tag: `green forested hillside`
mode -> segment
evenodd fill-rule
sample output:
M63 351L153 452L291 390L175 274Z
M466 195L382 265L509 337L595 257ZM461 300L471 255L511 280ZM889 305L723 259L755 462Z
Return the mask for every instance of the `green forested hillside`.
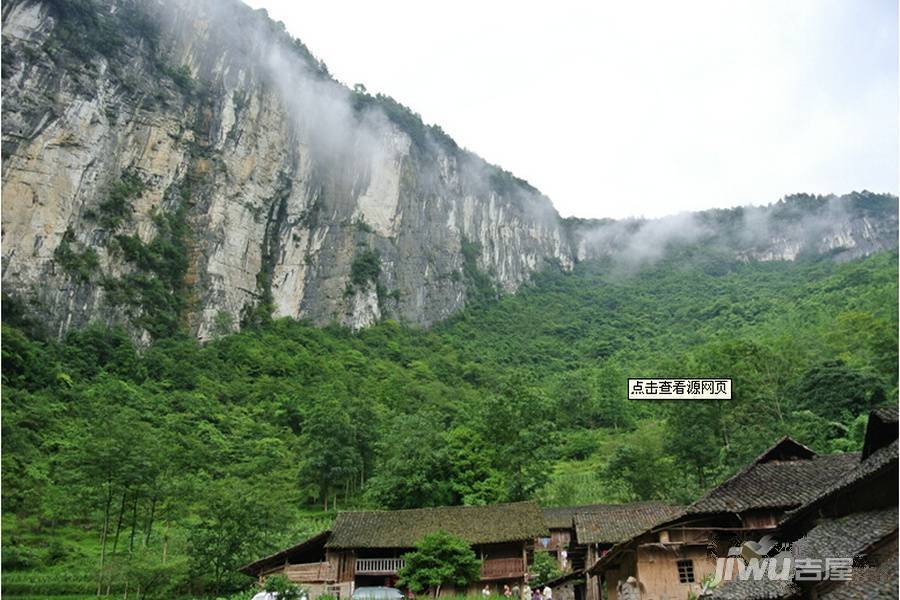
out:
M145 597L233 592L250 583L234 571L235 566L326 525L333 510L353 506L403 507L537 498L547 504L660 498L685 502L730 474L780 436L788 434L822 452L859 449L867 408L897 399L898 255L892 251L842 265L826 259L786 263L739 263L689 247L656 264L631 272L614 263L581 263L572 273L544 272L516 295L482 303L427 332L388 322L358 333L279 320L202 345L184 336L167 337L138 352L125 332L94 327L71 333L61 343L50 339L21 303L6 297L3 307L3 593L47 595L141 588ZM627 377L732 377L735 399L726 403L638 403L625 400Z

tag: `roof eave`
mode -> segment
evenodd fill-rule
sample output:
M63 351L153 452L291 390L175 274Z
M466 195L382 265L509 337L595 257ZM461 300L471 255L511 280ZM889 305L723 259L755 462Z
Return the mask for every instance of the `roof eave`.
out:
M291 553L298 551L319 541L323 538L331 536L331 530L326 530L315 535L299 543L237 568L237 571L250 576L255 576L255 573L264 569L257 567L264 567L267 563L278 560ZM328 548L327 542L322 547Z

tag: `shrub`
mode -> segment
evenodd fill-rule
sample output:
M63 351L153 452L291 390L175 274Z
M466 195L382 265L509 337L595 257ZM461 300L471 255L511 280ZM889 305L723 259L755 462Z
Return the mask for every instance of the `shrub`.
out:
M381 274L380 256L377 250L367 249L356 256L351 266L351 274L350 281L355 286L364 287L370 282L375 282Z
M67 230L60 244L54 251L54 259L64 272L78 282L85 282L89 280L92 274L99 267L99 260L96 252L91 248L87 248L80 252L74 249L75 236L71 230Z
M480 562L473 551L465 540L443 531L425 535L413 551L404 555L405 566L398 572L399 578L398 585L407 587L418 594L430 589L434 597L438 596L442 587L448 585L463 587L479 578L480 574Z
M562 572L556 559L549 552L537 551L536 550L531 568L531 572L533 576L533 584L537 586L545 583L560 576Z
M17 570L34 568L41 565L42 561L39 553L35 548L17 544L4 544L2 551L2 568L8 570Z
M100 215L99 222L106 229L114 230L125 220L130 218L132 210L131 200L140 196L146 187L143 182L135 173L127 173L122 176L121 180L112 186L105 200L99 206Z
M299 600L303 595L303 590L298 586L289 581L286 576L278 575L267 577L264 587L265 592L276 593L279 600Z
M162 72L171 79L176 86L183 92L188 94L193 90L194 84L190 69L185 64L178 67L172 67L162 62L159 67Z

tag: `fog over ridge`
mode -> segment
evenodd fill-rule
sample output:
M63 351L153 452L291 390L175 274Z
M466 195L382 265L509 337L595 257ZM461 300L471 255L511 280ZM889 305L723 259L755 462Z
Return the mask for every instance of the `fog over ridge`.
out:
M234 50L265 82L278 90L291 123L317 150L311 155L318 161L343 161L355 164L365 164L392 159L397 150L397 131L413 137L386 113L381 103L387 101L352 89L333 78L302 44L287 33L282 23L272 21L264 9L254 11L236 0L201 0L196 4L227 29L236 27L235 19L249 18L251 25L241 22L245 36L232 38L238 43ZM634 266L658 260L670 246L694 243L721 233L721 224L710 220L710 213L731 216L728 245L748 251L789 231L795 236L802 230L809 239L820 238L851 217L843 197L831 196L813 210L800 211L795 215L799 220L789 227L783 222L773 223L772 216L778 213L778 204L679 213L655 218L634 217L615 220L564 219L565 222L577 222L577 242L586 254L615 254L623 264ZM460 174L457 184L475 194L504 193L516 199L523 210L544 222L547 227L556 227L560 218L550 199L524 181L483 160L475 153L460 148L435 125L425 125L423 135L411 141L429 153L450 146ZM431 170L423 176L439 179L443 176L439 165L431 165ZM499 191L497 181L501 177L505 183ZM794 196L786 196L789 205Z

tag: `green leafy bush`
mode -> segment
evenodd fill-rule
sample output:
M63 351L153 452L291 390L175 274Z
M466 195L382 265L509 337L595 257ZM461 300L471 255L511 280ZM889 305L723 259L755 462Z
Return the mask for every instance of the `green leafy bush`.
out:
M88 282L99 267L99 258L94 248L86 248L81 251L74 250L75 240L74 233L70 230L66 230L62 240L54 251L54 260L70 277L79 282Z
M280 575L266 577L264 587L265 591L277 594L278 600L299 600L302 596L303 590L298 586L290 581L287 577Z
M463 539L443 531L439 531L425 536L416 546L414 551L403 555L404 565L398 572L399 579L397 585L411 589L415 594L430 591L435 598L440 594L441 588L447 586L464 587L480 578L480 562L467 542Z
M187 65L182 65L178 67L173 67L165 63L160 63L159 67L162 72L171 79L182 92L188 94L192 92L194 88L194 81L190 70Z
M133 209L130 201L141 195L146 187L144 183L135 173L125 173L120 180L111 186L106 198L99 206L99 223L107 229L114 230L124 221L130 219Z
M556 558L548 552L542 551L535 551L533 561L529 571L533 575L532 586L539 586L562 575L562 571Z
M153 217L158 233L151 242L146 244L136 235L117 235L115 240L125 259L137 268L137 272L129 273L118 279L107 277L101 282L107 293L107 300L114 305L125 305L139 310L140 314L134 316L134 323L144 328L155 338L172 335L179 330L181 317L186 301L184 278L188 267L188 245L189 228L186 221L186 211L183 207L174 211L158 213Z
M371 282L376 282L381 272L380 256L377 250L367 249L356 255L351 265L351 270L350 281L354 286L365 287Z

